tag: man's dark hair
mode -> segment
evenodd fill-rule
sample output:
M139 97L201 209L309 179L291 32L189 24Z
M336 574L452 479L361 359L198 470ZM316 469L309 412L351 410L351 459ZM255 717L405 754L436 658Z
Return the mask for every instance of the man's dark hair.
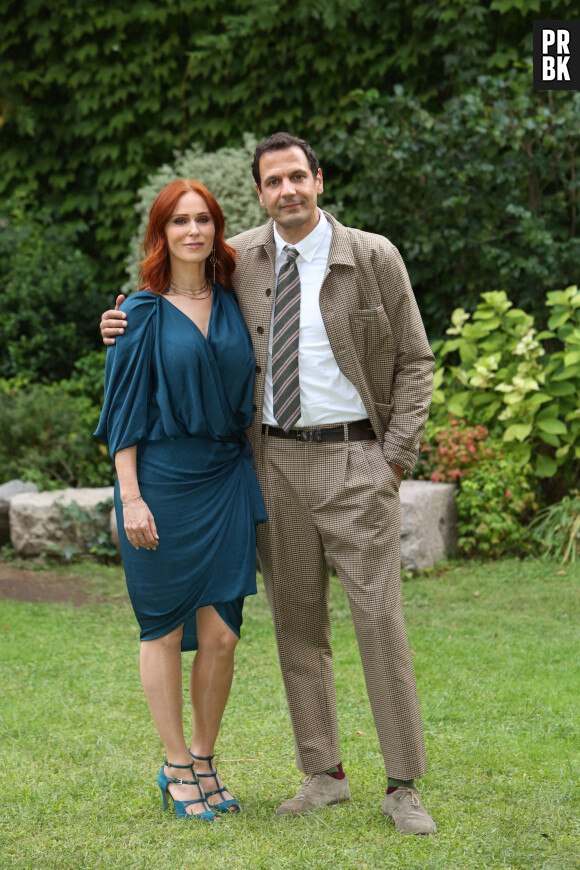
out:
M269 152L287 149L293 147L299 147L304 153L307 159L314 178L316 178L319 167L319 161L317 155L309 144L304 140L294 136L286 132L278 132L271 135L265 139L256 147L252 163L252 172L255 182L261 191L261 183L259 167L259 160L262 155Z

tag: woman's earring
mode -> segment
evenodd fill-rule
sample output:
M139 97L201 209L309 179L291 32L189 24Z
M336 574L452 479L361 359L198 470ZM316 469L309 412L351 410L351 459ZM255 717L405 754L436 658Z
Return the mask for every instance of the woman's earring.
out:
M213 268L213 282L215 285L216 277L216 265L218 262L215 252L215 248L212 248L212 251L209 259L211 264Z

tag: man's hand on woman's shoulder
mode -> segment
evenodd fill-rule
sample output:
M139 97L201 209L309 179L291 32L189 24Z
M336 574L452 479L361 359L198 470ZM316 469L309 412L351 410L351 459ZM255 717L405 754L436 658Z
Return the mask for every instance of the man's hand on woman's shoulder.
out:
M115 335L120 335L124 333L124 329L127 325L126 315L123 311L117 310L126 297L121 294L117 297L115 308L105 311L102 315L100 325L100 329L103 342L106 345L115 345Z

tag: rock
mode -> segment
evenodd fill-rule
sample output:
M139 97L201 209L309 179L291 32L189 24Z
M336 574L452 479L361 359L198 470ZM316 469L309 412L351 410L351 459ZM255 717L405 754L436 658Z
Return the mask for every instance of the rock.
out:
M97 530L97 521L109 527L112 540L119 553L119 541L114 508L108 513L97 517L96 506L113 499L113 487L94 489L70 489L38 493L35 485L13 481L0 487L0 518L3 498L9 511L11 542L18 554L25 557L34 556L50 550L61 552L69 549L76 553L88 553L90 540ZM457 517L454 484L404 480L400 489L401 511L401 564L405 571L425 570L457 549ZM327 554L329 568L333 566Z
M456 485L449 483L435 483L428 481L411 480L402 482L400 490L401 510L401 560L402 568L407 571L420 571L432 566L446 556L457 550L457 513L455 499Z
M109 514L98 510L98 506L113 499L113 486L93 489L68 489L35 493L22 493L13 497L10 503L10 535L13 546L20 556L29 557L49 551L64 553L68 550L75 554L88 552L91 538L96 534L103 523L108 528Z
M15 479L0 485L0 545L7 543L10 539L9 508L12 498L19 493L39 492L36 484L29 482L24 482L18 479Z

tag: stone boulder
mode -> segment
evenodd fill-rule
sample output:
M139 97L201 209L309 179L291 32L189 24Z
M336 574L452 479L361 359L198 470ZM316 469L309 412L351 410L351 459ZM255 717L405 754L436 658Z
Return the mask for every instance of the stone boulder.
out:
M24 482L18 479L15 479L0 485L0 545L7 543L10 539L9 509L12 498L20 493L25 493L38 492L38 488L36 484L29 482Z
M36 556L44 552L65 552L67 548L76 553L88 553L90 538L98 531L97 526L102 522L108 529L109 511L102 517L98 507L113 498L113 487L92 488L75 488L37 493L22 493L13 497L10 503L10 534L12 545L20 556L27 557Z
M400 490L401 512L401 560L402 568L407 571L423 571L457 550L457 512L455 500L456 485L449 483L435 483L428 481L411 480L402 482Z

